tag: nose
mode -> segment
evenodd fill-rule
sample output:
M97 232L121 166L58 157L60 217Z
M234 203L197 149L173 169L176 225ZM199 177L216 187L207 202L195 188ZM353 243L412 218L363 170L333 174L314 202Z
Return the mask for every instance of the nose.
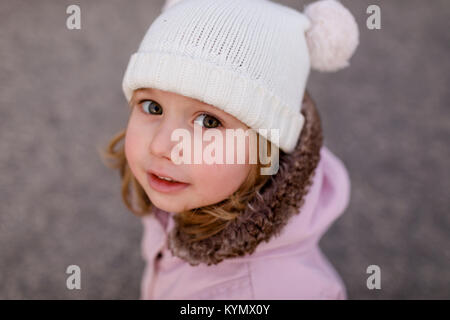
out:
M149 150L154 156L167 159L172 161L171 155L173 148L180 142L176 141L172 141L171 138L172 132L177 129L181 128L180 124L176 121L172 120L162 119L159 125L156 129L152 139L150 143ZM182 156L182 150L178 153Z

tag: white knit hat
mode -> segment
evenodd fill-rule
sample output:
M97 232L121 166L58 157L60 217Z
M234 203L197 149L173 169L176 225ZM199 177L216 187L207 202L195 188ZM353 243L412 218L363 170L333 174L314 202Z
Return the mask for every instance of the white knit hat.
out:
M322 0L306 6L304 14L296 10L268 0L174 0L166 2L162 12L150 26L137 51L131 57L123 81L123 90L129 102L134 89L150 87L172 92L196 99L220 108L254 129L279 129L279 148L289 154L296 145L305 121L300 111L307 80L311 67L321 71L335 71L347 66L350 58L358 45L359 35L357 24L351 13L336 0ZM271 140L271 136L261 131L262 135Z

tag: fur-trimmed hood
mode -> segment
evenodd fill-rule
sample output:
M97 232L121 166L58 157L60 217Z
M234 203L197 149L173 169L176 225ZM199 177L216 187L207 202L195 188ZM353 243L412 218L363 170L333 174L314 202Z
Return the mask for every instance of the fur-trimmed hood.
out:
M317 227L318 218L320 226L313 232L318 236L322 234L329 225L345 208L349 199L349 180L345 169L338 159L322 146L323 141L319 115L308 93L306 92L301 111L305 117L305 124L295 150L291 153L287 154L280 150L279 169L276 175L272 176L237 219L230 222L225 229L209 238L192 243L187 243L188 236L180 231L173 216L169 220L167 244L172 254L188 262L193 266L203 263L208 265L217 264L226 259L230 261L237 261L250 254L254 255L264 250L287 244L306 240L305 236L315 229L311 226L304 228L308 220L310 224L314 219ZM335 171L335 182L325 181L331 177L324 177L324 166L330 166L330 162L335 168L329 168ZM338 183L340 190L328 190L333 183ZM325 211L319 216L315 212L318 206ZM321 205L320 196L330 203ZM329 159L326 162L322 159L325 155ZM290 223L291 218L295 220Z

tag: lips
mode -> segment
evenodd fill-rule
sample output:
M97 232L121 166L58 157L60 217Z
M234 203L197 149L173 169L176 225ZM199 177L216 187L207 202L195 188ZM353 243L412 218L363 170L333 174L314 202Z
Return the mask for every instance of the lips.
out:
M162 177L169 178L172 180L174 181L172 182L177 182L184 183L184 182L177 179L171 176L164 173L155 171L154 170L150 170L149 169L148 174L152 174L158 177Z
M148 182L150 186L150 187L159 192L167 193L179 191L189 186L189 184L187 183L177 181L171 177L163 174L156 174L153 172L149 171L148 173L147 171ZM169 181L162 179L161 179L157 176L169 177L176 181Z

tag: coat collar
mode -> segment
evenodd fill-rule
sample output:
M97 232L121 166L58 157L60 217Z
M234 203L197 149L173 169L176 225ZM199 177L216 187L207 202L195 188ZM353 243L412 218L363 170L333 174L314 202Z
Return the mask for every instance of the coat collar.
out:
M289 154L280 150L279 170L250 202L238 217L230 222L225 229L210 237L193 243L187 242L188 236L177 227L176 217L173 217L175 223L168 236L168 247L172 254L188 262L193 266L202 263L209 265L219 263L225 259L234 258L252 254L260 243L267 242L273 237L279 234L291 218L300 212L313 181L314 173L320 161L320 152L323 140L319 114L307 92L302 104L302 113L305 118L305 124L295 149Z

